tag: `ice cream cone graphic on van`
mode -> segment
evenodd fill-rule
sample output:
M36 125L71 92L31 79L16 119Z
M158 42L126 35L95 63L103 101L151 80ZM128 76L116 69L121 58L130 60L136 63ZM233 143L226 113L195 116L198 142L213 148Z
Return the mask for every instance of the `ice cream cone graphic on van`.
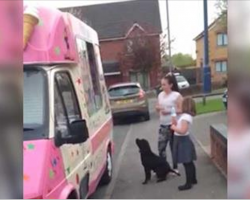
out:
M38 24L39 20L38 10L36 8L32 7L27 7L25 11L24 10L23 23L23 49L25 49L30 38L33 32L36 25Z

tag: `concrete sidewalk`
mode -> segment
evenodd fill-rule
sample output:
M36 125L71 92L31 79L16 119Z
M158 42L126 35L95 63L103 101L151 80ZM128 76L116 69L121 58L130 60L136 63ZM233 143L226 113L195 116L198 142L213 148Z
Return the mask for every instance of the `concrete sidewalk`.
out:
M196 117L192 128L192 132L195 138L198 143L203 149L206 153L210 155L210 125L213 124L227 124L227 112L225 111L223 112L213 113L201 115Z
M184 183L185 177L183 168L180 164L179 168L182 175L181 177L169 177L167 181L160 183L156 183L155 177L152 175L152 181L147 185L143 185L141 184L144 178L144 171L141 165L138 149L135 143L135 138L145 138L149 141L154 152L157 152L157 142L158 118L154 112L152 115L152 120L148 122L132 125L132 129L128 134L126 140L123 145L119 166L116 179L112 181L114 186L110 195L105 197L107 198L124 199L122 198L131 199L129 198L138 199L149 199L154 198L159 199L174 198L197 199L195 198L207 199L205 198L214 199L227 198L227 181L217 169L212 162L209 157L200 145L200 144L208 145L209 131L208 133L210 123L216 123L218 119L213 116L204 116L204 118L198 119L193 128L195 138L198 138L198 142L194 140L196 147L198 159L196 163L197 168L198 184L192 190L181 192L177 190L178 186ZM202 120L204 123L200 124Z

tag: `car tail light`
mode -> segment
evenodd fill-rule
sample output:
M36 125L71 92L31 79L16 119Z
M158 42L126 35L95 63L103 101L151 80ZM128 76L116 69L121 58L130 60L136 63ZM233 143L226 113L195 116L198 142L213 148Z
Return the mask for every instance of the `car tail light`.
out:
M143 99L145 96L145 92L142 90L140 90L139 95L139 99Z

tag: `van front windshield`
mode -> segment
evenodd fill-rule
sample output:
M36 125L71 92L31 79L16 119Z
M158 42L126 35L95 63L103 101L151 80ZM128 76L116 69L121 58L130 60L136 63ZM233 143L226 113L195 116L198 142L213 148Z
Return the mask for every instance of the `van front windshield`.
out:
M23 81L23 124L24 140L28 140L43 139L48 137L46 118L47 109L48 105L46 87L46 77L45 73L41 70L37 69L30 69L31 67L27 68L29 69L24 68Z

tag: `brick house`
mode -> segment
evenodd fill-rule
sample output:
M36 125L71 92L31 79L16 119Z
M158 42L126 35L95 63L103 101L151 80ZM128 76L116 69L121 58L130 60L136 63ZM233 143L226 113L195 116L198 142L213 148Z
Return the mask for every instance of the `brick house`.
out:
M228 58L228 46L227 30L223 29L220 22L220 18L217 18L214 22L209 25L208 33L209 41L209 65L211 68L211 78L213 82L218 82L222 81L227 78ZM204 45L204 31L194 38L194 40L196 43L196 66L199 68L203 67ZM201 81L201 77L199 77L200 79Z
M121 82L136 81L140 82L145 89L153 88L159 83L161 66L160 59L161 61L160 50L160 35L162 32L161 22L160 17L159 4L157 0L149 0L145 1L137 0L135 1L130 1L115 3L100 4L62 9L61 10L70 12L92 27L97 31L99 37L101 54L102 60L107 86ZM131 66L121 61L121 55L124 55L124 50L129 50L131 44L130 37L137 34L139 32L143 33L150 37L154 40L159 52L156 53L160 63L154 64L149 72L145 73L133 70Z

